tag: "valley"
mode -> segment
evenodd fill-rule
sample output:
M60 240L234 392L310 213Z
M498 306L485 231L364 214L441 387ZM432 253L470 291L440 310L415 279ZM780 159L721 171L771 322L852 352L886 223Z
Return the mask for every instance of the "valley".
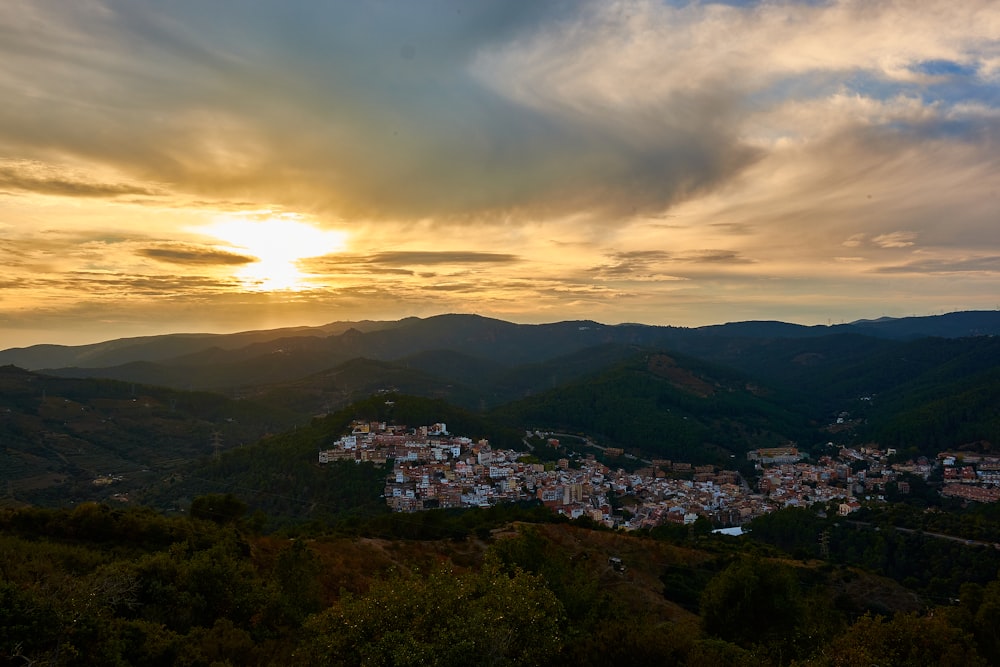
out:
M892 664L957 656L972 666L1000 657L989 629L1000 586L1000 503L993 502L1000 437L1000 344L995 334L964 336L965 316L952 336L928 338L912 332L943 322L880 323L887 331L746 323L696 330L570 323L527 327L467 315L302 331L257 332L243 338L122 341L59 353L63 359L98 359L119 365L0 369L0 431L4 488L0 504L0 609L6 624L0 640L4 658L79 665L114 660L128 664L361 664L363 651L391 664L400 641L444 665L456 637L477 655L492 650L483 637L507 636L501 664L603 664L617 658L638 664L833 665L852 652ZM384 634L385 609L406 621L408 634ZM7 350L0 357L38 364L38 351ZM914 654L885 652L905 637ZM741 538L712 532L724 526L741 526Z

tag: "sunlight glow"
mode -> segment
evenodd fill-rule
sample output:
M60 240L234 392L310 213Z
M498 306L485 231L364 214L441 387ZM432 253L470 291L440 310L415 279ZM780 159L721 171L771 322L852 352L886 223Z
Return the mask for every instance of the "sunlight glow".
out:
M309 275L302 272L297 265L298 260L339 252L345 248L347 232L322 230L301 220L300 216L289 214L279 215L255 214L251 216L229 216L218 220L208 227L199 230L247 252L259 260L237 269L236 274L247 289L258 291L299 291L305 289Z

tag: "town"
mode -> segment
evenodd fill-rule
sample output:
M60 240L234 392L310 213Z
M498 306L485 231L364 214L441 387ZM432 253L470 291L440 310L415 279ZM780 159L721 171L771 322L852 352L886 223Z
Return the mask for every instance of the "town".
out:
M747 453L759 474L756 490L736 471L657 459L631 472L607 467L592 454L542 463L525 452L492 448L488 442L450 434L444 422L412 428L380 422L354 421L350 432L319 452L320 465L336 461L369 462L379 466L393 461L383 497L394 512L412 512L438 508L477 507L536 499L557 512L573 519L585 517L608 527L632 530L672 523L693 524L700 516L720 526L739 526L759 516L784 507L834 503L842 516L860 509L863 501L883 502L887 486L892 483L900 494L910 492L905 474L928 478L936 466L943 466L943 495L983 502L1000 501L1000 458L942 453L935 463L923 458L905 463L887 463L896 451L864 447L859 449L829 446L832 452L811 463L794 447L759 449ZM525 434L556 448L560 442L549 434L536 431Z

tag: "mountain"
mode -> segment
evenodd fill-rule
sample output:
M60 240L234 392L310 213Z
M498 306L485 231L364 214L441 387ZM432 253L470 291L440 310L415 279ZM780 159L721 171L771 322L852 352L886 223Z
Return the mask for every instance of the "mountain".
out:
M573 321L541 325L520 325L476 316L454 315L376 323L338 323L316 328L235 334L231 337L129 339L72 349L74 359L103 360L188 350L180 356L133 360L116 366L62 368L39 373L10 366L3 368L0 422L8 497L55 503L94 496L90 482L98 476L125 471L166 471L179 462L211 454L213 433L219 432L225 447L250 442L387 391L411 395L487 416L493 426L511 431L531 427L582 432L645 457L725 463L753 448L794 442L806 450L825 443L884 442L906 452L929 454L948 447L993 448L1000 444L1000 336L897 338L859 333L884 324L900 335L933 326L936 331L984 330L996 313L958 313L936 318L914 318L905 329L897 319L811 328L777 322L743 322L693 329ZM843 428L827 429L844 413L851 415Z
M922 337L934 337L955 338L975 336L993 336L1000 335L1000 310L992 311L964 311L932 316L897 318L880 318L873 320L861 320L851 323L851 327L868 334L897 339L912 339Z
M267 433L280 433L314 415L346 410L354 414L376 411L361 399L397 391L427 400L419 411L398 409L395 417L411 424L413 419L466 423L520 448L519 430L529 427L589 434L605 445L621 447L643 458L667 458L695 463L740 464L749 448L796 443L805 451L828 442L879 442L911 454L933 454L942 449L970 446L986 450L1000 442L1000 338L926 339L903 342L846 334L822 337L783 339L718 339L725 343L702 359L659 348L606 343L537 363L506 365L451 350L427 350L396 361L357 358L294 379L245 385L234 398L111 380L59 378L7 366L0 370L0 436L5 444L3 462L8 500L53 504L145 488L187 463L211 456L214 434L219 432L223 448L252 443ZM276 471L308 463L318 442L307 441L301 449L273 455L265 468ZM122 473L127 481L106 490L93 487L94 478ZM824 429L846 412L849 425L832 432ZM454 412L461 407L489 425ZM207 477L204 465L194 477Z
M535 325L523 325L472 315L442 315L424 319L409 318L393 322L334 323L324 326L224 335L178 335L118 340L86 346L71 347L46 345L0 351L0 362L67 377L97 377L193 389L231 389L239 386L290 380L333 367L356 357L393 362L424 353L443 350L506 366L540 363L600 345L615 344L667 349L720 361L778 341L800 341L850 334L890 340L907 340L926 335L954 337L1000 334L1000 311L984 311L920 318L862 322L832 326L806 326L777 322L740 322L696 328L665 327L634 324L606 325L585 320Z
M286 338L309 337L322 337L338 334L348 330L369 331L384 327L398 326L406 320L398 322L336 322L316 327L294 327L226 334L175 334L117 339L93 344L74 346L42 344L21 348L12 348L0 351L0 365L14 365L30 370L65 367L96 368L122 365L138 361L160 361L215 348L222 350L236 349L259 343Z

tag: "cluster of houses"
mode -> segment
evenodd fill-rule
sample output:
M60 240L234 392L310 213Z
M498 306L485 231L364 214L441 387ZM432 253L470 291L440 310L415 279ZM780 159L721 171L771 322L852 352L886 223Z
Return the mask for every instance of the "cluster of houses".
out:
M887 484L894 482L901 493L909 493L909 484L901 479L901 473L888 465L887 460L896 451L871 448L840 448L836 455L821 456L816 463L801 462L804 456L794 447L755 450L748 454L748 459L756 461L760 476L757 489L778 507L805 506L820 503L838 502L839 514L846 515L861 508L861 499L880 501L884 499ZM912 469L917 475L923 472Z
M757 490L751 489L736 471L655 459L647 467L631 472L610 468L591 456L578 460L540 463L523 452L492 448L488 441L450 435L444 423L410 428L378 422L355 421L350 432L319 453L320 464L341 460L394 464L386 482L384 497L392 511L411 512L436 508L489 506L498 503L537 499L554 510L572 518L586 517L610 527L633 529L651 527L670 522L690 524L703 516L718 524L736 526L783 507L835 502L844 516L861 507L861 499L882 500L888 483L894 483L900 492L909 492L902 472L927 476L934 466L925 460L890 466L886 460L894 451L844 448L813 463L802 462L803 456L793 447L754 450L747 455L761 472ZM1000 461L980 465L978 480L1000 478ZM996 489L965 486L982 495L996 493ZM947 466L944 471L969 467Z
M943 452L937 456L943 468L943 476L944 486L941 493L946 496L981 502L1000 502L1000 456L981 455L970 453L961 453Z

